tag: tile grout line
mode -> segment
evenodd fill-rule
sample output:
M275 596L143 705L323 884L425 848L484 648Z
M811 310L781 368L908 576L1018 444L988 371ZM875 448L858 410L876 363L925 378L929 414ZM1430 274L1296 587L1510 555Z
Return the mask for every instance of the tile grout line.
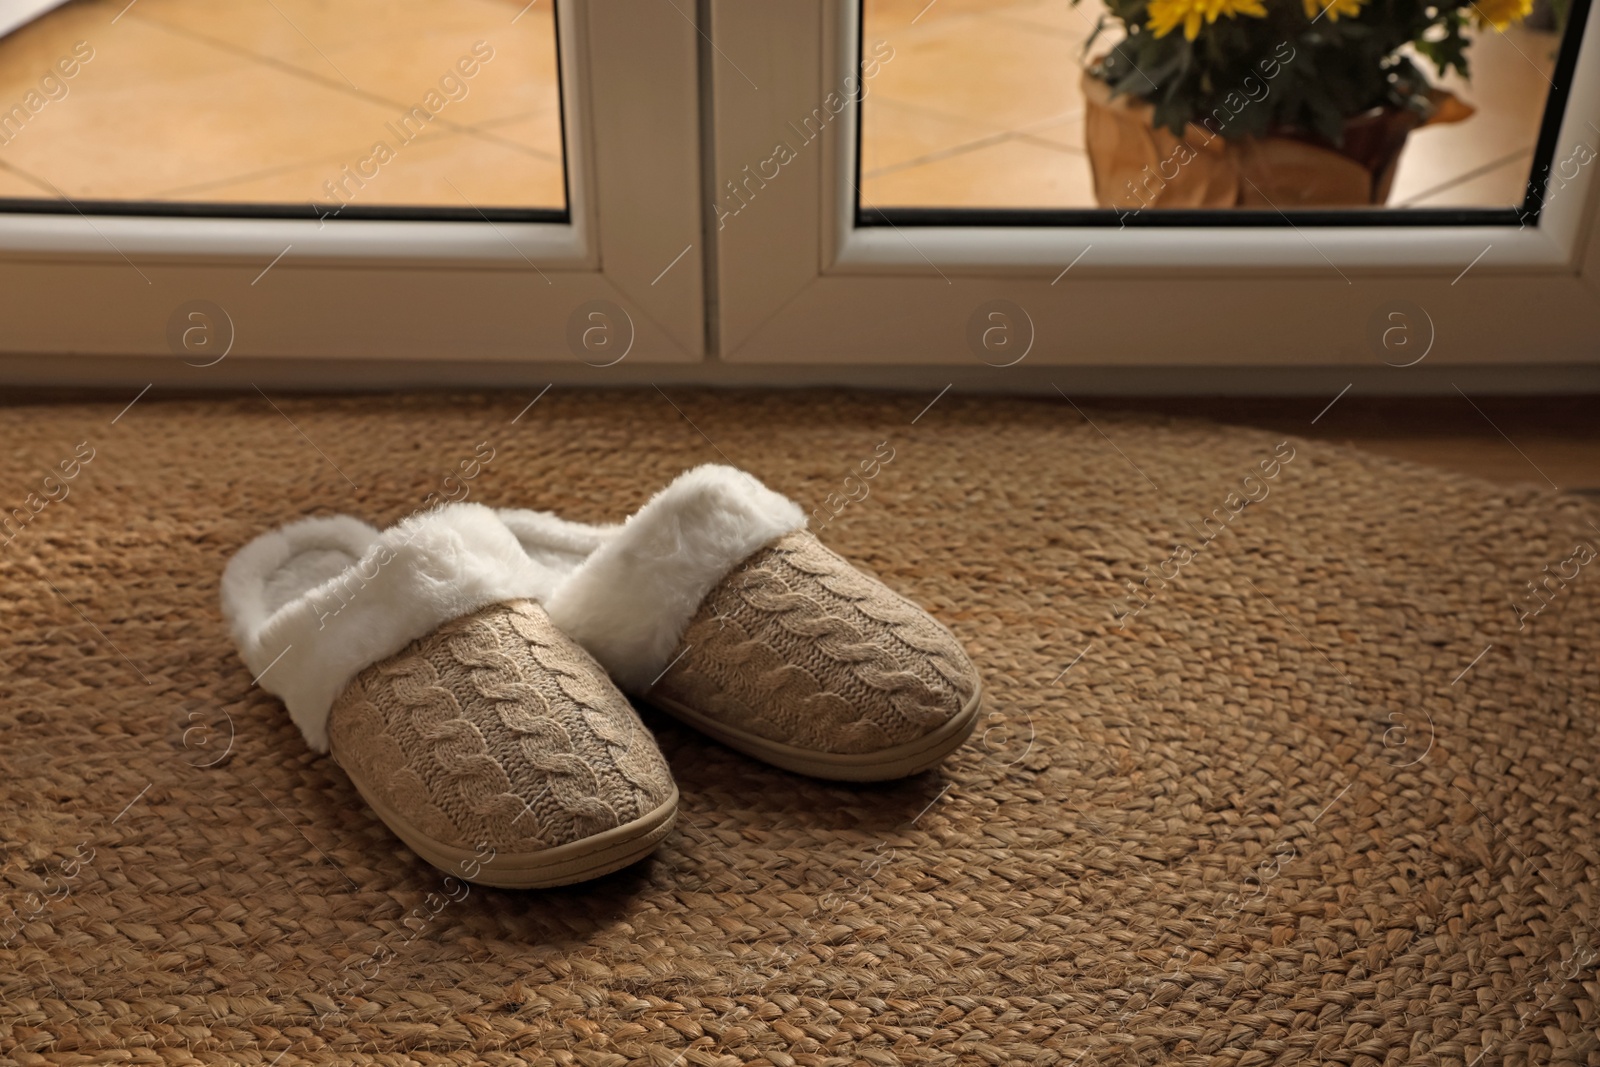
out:
M153 194L156 198L177 197L252 181L267 179L299 169L324 164L332 166L361 156L371 150L368 146L348 149L337 155L321 156L195 184L158 190ZM478 137L491 143L512 145L500 138L486 137L468 130L448 130L430 136L423 134L410 143L420 143L426 136L430 147L455 139ZM562 161L550 158L537 150L524 147L522 154L559 166L563 165Z
M1525 147L1480 165L1464 173L1433 186L1402 201L1397 201L1392 206L1398 208L1425 206L1422 201L1516 162L1519 157L1532 154L1533 147Z

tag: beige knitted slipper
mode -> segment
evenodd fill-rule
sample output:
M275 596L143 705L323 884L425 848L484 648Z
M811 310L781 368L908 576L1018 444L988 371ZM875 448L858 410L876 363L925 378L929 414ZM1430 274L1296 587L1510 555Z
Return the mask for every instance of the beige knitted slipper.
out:
M805 516L795 504L734 468L712 465L686 472L619 527L570 523L548 513L506 508L497 512L534 561L565 574L542 599L554 623L595 655L625 691L645 699L740 751L797 772L833 779L880 780L927 770L961 745L974 729L982 698L977 672L953 635L923 610L860 571L805 532Z
M453 505L413 517L382 533L347 516L305 519L263 535L241 549L223 574L222 605L243 658L262 687L282 698L312 749L332 754L373 810L418 855L443 871L485 885L519 888L557 886L606 874L648 855L672 827L679 795L659 751L634 710L590 655L555 627L538 603L559 576L530 559L491 511L478 505Z

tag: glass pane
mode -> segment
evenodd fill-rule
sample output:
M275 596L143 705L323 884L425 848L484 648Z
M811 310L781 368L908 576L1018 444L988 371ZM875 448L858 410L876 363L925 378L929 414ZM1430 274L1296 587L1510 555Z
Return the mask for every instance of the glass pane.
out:
M0 0L0 99L0 195L11 209L130 210L133 205L215 205L202 213L345 217L393 214L455 217L566 211L556 36L552 0L130 0Z
M1481 208L1511 209L1523 204L1548 102L1562 106L1557 60L1563 33L1579 34L1588 0L1498 0L1434 7L1419 0L926 0L863 0L863 57L879 59L862 102L860 203L863 209L1109 209L1142 215L1144 209ZM1537 163L1540 174L1576 151L1594 157L1594 142L1550 147ZM1471 78L1448 61L1459 52Z

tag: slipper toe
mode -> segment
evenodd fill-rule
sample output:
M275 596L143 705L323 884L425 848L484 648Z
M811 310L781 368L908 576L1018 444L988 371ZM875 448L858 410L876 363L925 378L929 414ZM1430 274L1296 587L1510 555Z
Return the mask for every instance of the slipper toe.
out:
M329 720L331 751L367 801L414 851L442 869L456 871L482 884L527 888L553 886L592 878L627 865L649 853L672 826L678 795L665 763L634 710L588 654L554 628L541 608L527 600L493 605L448 623L384 662L366 668L334 703Z
M930 615L819 543L813 535L797 530L758 551L709 593L685 631L671 665L643 696L737 748L791 770L827 778L870 780L899 777L931 767L963 743L977 720L981 689L978 674L956 638Z

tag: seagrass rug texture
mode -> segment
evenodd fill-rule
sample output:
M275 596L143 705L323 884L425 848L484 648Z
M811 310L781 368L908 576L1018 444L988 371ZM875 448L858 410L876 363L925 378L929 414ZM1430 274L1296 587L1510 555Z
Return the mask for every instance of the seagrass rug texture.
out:
M1260 431L1099 411L1062 402L898 395L587 392L500 395L192 400L4 408L0 503L13 518L0 554L0 1060L17 1063L768 1064L1600 1064L1600 849L1597 744L1600 519L1591 503L1531 486L1513 489ZM741 465L806 507L823 541L929 607L965 642L985 678L987 706L973 740L939 771L874 787L825 784L762 766L646 710L682 789L681 821L654 858L592 884L535 893L472 888L419 862L368 812L337 766L315 755L233 654L216 601L226 558L262 529L303 515L347 511L386 525L438 498L550 508L586 521L620 518L685 467L711 460Z

